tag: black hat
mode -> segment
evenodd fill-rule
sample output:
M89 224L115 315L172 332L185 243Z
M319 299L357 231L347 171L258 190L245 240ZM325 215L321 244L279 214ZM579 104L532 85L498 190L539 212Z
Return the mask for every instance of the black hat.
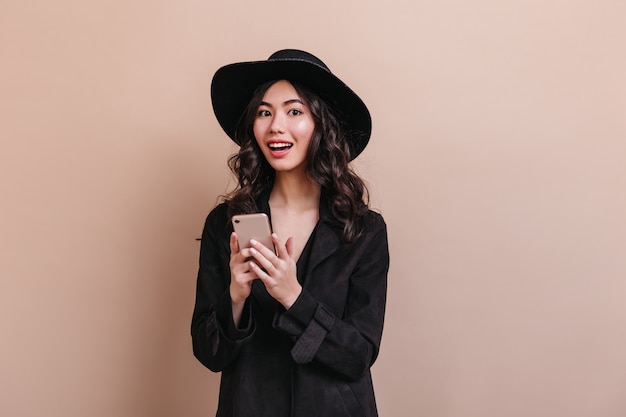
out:
M284 79L300 84L317 94L336 110L338 116L348 128L347 137L351 151L350 159L354 159L361 153L368 143L371 133L371 117L366 105L349 87L333 74L321 60L309 53L301 50L285 49L274 53L265 61L244 62L231 64L221 67L214 75L211 87L211 95L214 112L221 126L231 139L236 142L235 133L236 124L244 111L257 87L264 82Z

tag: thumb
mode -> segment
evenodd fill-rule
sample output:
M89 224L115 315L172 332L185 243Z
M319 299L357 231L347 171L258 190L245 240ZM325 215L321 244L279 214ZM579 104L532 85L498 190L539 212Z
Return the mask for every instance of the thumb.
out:
M288 255L292 258L293 258L293 245L294 245L293 241L294 241L293 237L289 237L287 240L285 245L287 250Z
M237 254L240 250L238 242L238 237L236 233L237 232L232 232L230 238L229 243L232 255L233 254Z

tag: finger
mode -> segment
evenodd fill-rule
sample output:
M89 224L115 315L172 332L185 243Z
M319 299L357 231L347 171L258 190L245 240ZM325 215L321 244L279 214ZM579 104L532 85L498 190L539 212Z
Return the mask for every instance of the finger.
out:
M254 248L250 248L250 253L256 263L256 267L262 268L271 275L276 269L276 265L272 262L278 261L278 258L272 253L268 254L267 251L265 254L261 253L262 247L258 250ZM269 259L265 256L271 256L272 260ZM264 249L264 245L259 245L263 246Z
M250 266L248 261L244 261L242 257L239 258L241 258L240 262L235 263L231 264L231 268L232 274L244 274L250 271Z
M281 244L280 240L277 234L273 233L271 237L275 247L277 256L281 259L285 259L289 256L289 252L285 245ZM289 242L289 239L286 241Z
M250 261L246 263L248 270L238 275L237 280L238 283L244 284L248 284L255 280L257 277L256 273L253 271L252 266Z
M232 232L234 233L231 233L229 242L230 246L230 249L232 254L236 254L239 252L239 248L238 239L236 232Z
M271 277L264 269L259 266L256 262L250 261L250 263L251 273L256 277L254 278L259 278L263 283L267 285L269 282L273 281Z
M231 252L229 264L231 271L241 271L243 266L245 266L244 271L249 269L247 265L245 265L246 261L251 257L250 251L247 247L243 249L232 253ZM234 246L236 251L238 249L238 245L236 243Z
M293 253L294 239L293 237L289 237L287 241L285 247L289 257L293 258Z
M268 248L264 245L256 240L252 239L251 238L250 244L251 242L252 249L254 249L270 261L273 257L274 259L276 254L275 255L274 251Z

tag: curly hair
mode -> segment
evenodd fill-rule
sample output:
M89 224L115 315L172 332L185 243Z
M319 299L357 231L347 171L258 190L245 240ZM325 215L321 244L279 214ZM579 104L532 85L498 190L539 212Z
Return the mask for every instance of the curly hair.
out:
M331 106L318 95L305 87L290 81L311 112L315 125L307 153L306 175L321 186L321 201L326 203L332 214L343 223L343 240L348 243L353 242L358 239L361 233L357 226L357 219L369 210L369 195L366 185L350 166L351 152L347 138L349 133L347 127ZM266 91L277 81L271 81L260 85L256 90L238 122L235 134L236 141L240 146L239 152L232 155L228 160L228 165L238 181L236 188L224 197L231 215L241 213L252 213L257 211L256 199L274 184L275 172L265 158L254 136L253 125L260 104Z

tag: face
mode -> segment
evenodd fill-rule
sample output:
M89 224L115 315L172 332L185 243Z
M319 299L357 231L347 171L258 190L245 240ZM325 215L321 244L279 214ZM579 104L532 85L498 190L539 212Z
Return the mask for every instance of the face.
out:
M267 90L259 107L254 121L253 130L255 138L267 161L278 173L297 172L303 173L306 166L306 155L315 126L313 118L308 107L300 97L294 87L288 81L282 80L275 83Z

